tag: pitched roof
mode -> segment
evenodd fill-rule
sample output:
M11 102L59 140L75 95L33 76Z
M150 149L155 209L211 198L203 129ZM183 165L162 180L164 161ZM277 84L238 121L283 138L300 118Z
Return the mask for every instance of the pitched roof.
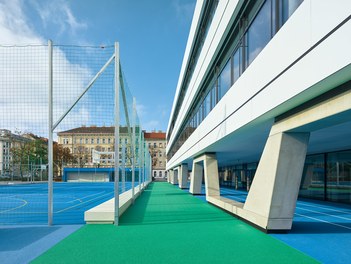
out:
M166 138L166 133L162 132L144 132L144 138L147 139L158 139L165 140Z
M92 126L88 127L82 126L84 127L80 127L69 130L59 132L58 135L65 134L114 134L114 127L102 127ZM126 127L120 127L120 133L128 133L128 128ZM137 126L136 130L138 133L139 128Z

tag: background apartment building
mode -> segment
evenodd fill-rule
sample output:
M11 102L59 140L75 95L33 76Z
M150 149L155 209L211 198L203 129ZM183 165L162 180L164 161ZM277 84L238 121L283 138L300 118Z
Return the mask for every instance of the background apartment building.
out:
M47 177L46 169L47 159L47 138L39 137L31 133L20 134L14 133L6 129L0 129L0 178L3 180L43 180Z
M165 171L166 167L166 133L161 131L155 132L157 131L154 131L150 132L144 132L144 137L147 144L148 145L150 154L152 158L152 176L156 178L163 178L167 177L167 172Z
M112 153L108 153L114 151L114 127L101 127L93 126L87 127L83 126L58 133L58 144L70 150L74 158L73 164L67 164L67 165L79 167L93 167L100 166L98 167L112 166L114 163ZM120 160L122 157L121 152L124 148L126 160L126 167L131 167L131 139L128 133L128 127L120 127ZM135 137L136 153L138 153L139 145L139 138ZM106 154L101 154L94 156L96 152L104 153ZM96 157L100 156L101 160L97 162Z

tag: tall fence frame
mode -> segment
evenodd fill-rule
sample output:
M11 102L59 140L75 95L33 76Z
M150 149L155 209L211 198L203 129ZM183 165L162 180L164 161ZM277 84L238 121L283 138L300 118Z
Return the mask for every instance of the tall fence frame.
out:
M119 196L124 192L130 191L132 203L151 179L150 154L146 147L143 132L136 105L136 100L130 90L120 62L120 48L118 42L105 46L82 46L57 44L49 40L43 44L18 46L14 45L0 45L1 64L3 71L1 75L0 88L3 94L1 106L0 121L1 132L0 137L1 158L0 163L0 196L2 200L0 207L0 224L42 224L51 226L58 224L79 224L85 222L84 215L86 211L114 197L114 224L119 225L120 205ZM122 146L124 146L123 154L121 159Z
M124 87L120 82L120 70L119 43L115 41L114 48L115 46L114 53L111 57L90 82L86 88L64 114L54 123L53 116L53 44L52 40L48 40L48 50L49 54L48 59L49 68L48 66L49 81L48 85L49 91L48 109L49 117L48 131L49 129L48 148L48 224L50 227L53 223L53 145L53 137L55 129L65 117L79 101L83 96L92 86L101 73L114 61L115 65L115 76L114 89L115 93L114 118L114 126L115 130L114 134L115 138L114 142L114 158L115 156L114 169L115 174L114 181L114 195L115 199L114 206L114 224L119 226L119 162L117 161L119 156L119 126L120 122L119 115L119 91L121 87L126 116L128 125L129 132L131 128L130 126L128 110L126 105ZM131 139L133 151L132 162L133 160L132 171L133 178L132 182L134 183L134 154L134 140ZM133 131L135 131L134 120L133 122ZM134 184L133 187L133 200L134 198ZM135 114L133 108L133 120ZM134 109L134 102L133 107Z

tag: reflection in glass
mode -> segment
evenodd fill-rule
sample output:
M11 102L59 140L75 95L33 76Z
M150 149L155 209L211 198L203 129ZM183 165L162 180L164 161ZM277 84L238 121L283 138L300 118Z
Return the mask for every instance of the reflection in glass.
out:
M204 113L205 117L208 115L211 110L211 92L209 91L206 96L204 102Z
M305 164L301 181L299 196L307 198L319 199L324 200L324 173L325 175L324 166L324 157L323 153L318 155L306 156Z
M280 0L280 5L282 9L281 11L282 15L281 17L282 21L281 20L281 25L283 25L294 12L299 6L303 1L304 0Z
M234 82L240 77L241 71L240 59L241 53L240 55L241 48L237 48L239 49L234 53L233 58L233 72Z
M217 102L216 93L216 86L217 85L213 84L213 88L211 90L211 110L214 108Z
M342 152L332 153L328 154L327 163L327 196L328 200L333 201L340 202L351 203L351 151L346 151Z
M219 79L219 99L220 99L224 96L231 86L231 60L228 60L228 61L220 74Z
M247 35L247 66L251 64L251 63L266 45L271 38L271 1L266 1L259 12L249 28Z

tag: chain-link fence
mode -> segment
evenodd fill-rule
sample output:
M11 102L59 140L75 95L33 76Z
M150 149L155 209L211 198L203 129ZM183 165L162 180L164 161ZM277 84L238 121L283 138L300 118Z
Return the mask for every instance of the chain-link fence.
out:
M144 141L141 125L136 110L134 100L129 90L119 61L118 44L111 46L76 46L54 45L49 41L49 45L11 46L0 46L0 128L0 224L43 224L84 223L83 215L85 211L127 190L150 180L149 154Z

